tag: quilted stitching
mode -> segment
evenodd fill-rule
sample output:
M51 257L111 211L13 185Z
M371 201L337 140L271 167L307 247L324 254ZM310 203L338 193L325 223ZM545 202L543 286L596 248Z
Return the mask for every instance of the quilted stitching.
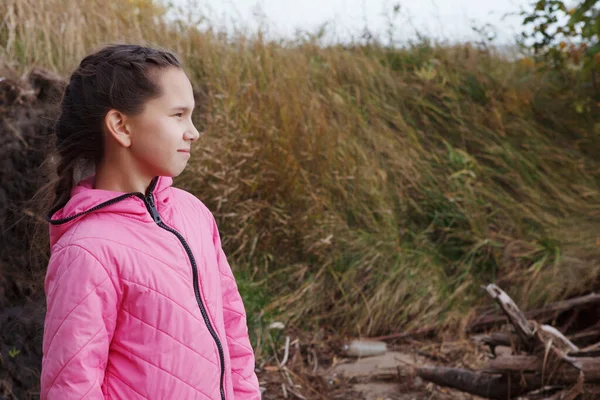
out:
M142 398L144 399L148 399L148 398L144 396L137 391L133 388L119 376L108 369L107 368L106 374L109 375L110 375L118 380L132 391L137 394Z
M88 299L90 295L96 292L97 288L104 284L108 279L109 281L109 277L106 277L102 282L97 285L80 301L74 306L62 320L56 330L53 336L51 337L50 342L47 347L47 348L49 352L51 348L55 338L56 338L58 333L63 325L69 317L84 301Z
M49 394L55 386L54 385L58 379L65 369L69 364L86 346L89 343L101 332L103 328L100 328L78 351L65 363L49 386L48 392L48 396Z
M225 366L223 386L227 400L260 400L260 393L254 369L254 357L247 333L245 314L233 275L221 247L217 228L212 215L204 205L189 193L169 187L172 179L161 177L154 193L163 222L184 236L197 263L201 298L208 313L208 318L223 346L224 365L217 361L217 347L208 330L194 298L190 261L178 239L155 225L141 198L130 198L63 224L53 224L50 231L53 256L48 267L48 301L54 307L46 324L41 399L46 400L103 396L117 400L117 396L145 399L156 382L170 382L173 398L189 400L197 398L216 400L220 397L217 377L221 367ZM94 191L87 180L77 187L67 205L56 213L57 220L108 201L117 196L107 191ZM144 342L144 347L125 346L138 335ZM170 325L169 320L174 314L179 319ZM60 296L64 293L74 297L72 301ZM171 351L161 351L161 344ZM181 359L162 358L175 355ZM168 203L161 202L167 197L171 198ZM180 357L188 352L191 357Z
M245 318L245 314L241 312L228 307L223 306L223 310L231 313L240 317L241 317Z
M181 274L178 270L175 269L168 263L148 252L146 252L138 248L124 244L124 243L109 239L110 238L92 237L86 237L85 240L98 240L112 243L120 247L122 247L128 251L132 251L137 252L160 263L167 267L172 271L177 274L184 279L189 280L190 278L189 276ZM77 244L73 244L70 246L74 246Z
M97 380L94 380L92 383L92 384L88 390L80 399L81 400L83 400L92 390L97 384Z
M165 373L188 386L192 389L201 394L208 399L211 400L211 397L192 385L176 375L156 365L137 354L136 354L130 350L116 344L115 348L117 348L121 351L128 353L149 365L164 372Z
M196 351L196 350L177 339L163 330L156 327L152 325L140 318L134 315L124 308L123 311L130 315L133 318L140 321L144 324L169 337L173 340L196 354L206 360L212 364L217 368L220 367L214 361L208 358L204 355Z
M143 284L123 278L121 278L122 281L132 284L141 286L154 292L161 296L162 296L169 300L173 303L175 304L192 316L195 320L204 324L204 321L191 312L185 307L180 304L176 301L165 294L161 292L160 292L153 288Z
M75 263L79 258L83 256L83 253L81 253L72 260L71 261L68 266L63 269L60 274L56 279L58 281L60 281L60 278L68 271L71 266L75 264ZM47 295L50 297L54 294L55 290L53 291L52 291Z
M249 351L252 351L252 349L248 346L246 344L242 343L238 340L228 335L226 336L228 340L236 343L242 347L243 348Z

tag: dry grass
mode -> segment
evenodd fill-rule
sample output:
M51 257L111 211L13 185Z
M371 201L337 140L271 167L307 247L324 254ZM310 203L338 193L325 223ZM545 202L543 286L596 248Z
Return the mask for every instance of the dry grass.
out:
M200 32L187 22L168 20L164 10L149 1L124 2L45 0L4 0L0 5L0 56L24 70L35 64L67 74L88 51L115 40L157 44L179 52L202 101L196 117L206 136L197 146L194 161L177 183L196 194L216 212L254 327L279 312L296 323L333 326L341 332L368 335L431 324L454 326L484 297L478 285L496 280L525 308L598 287L600 272L600 175L597 109L578 115L570 104L581 94L569 86L569 77L534 70L469 46L441 47L423 41L405 49L388 49L378 44L323 47L309 39L295 43L271 43L258 36L227 38L215 31Z

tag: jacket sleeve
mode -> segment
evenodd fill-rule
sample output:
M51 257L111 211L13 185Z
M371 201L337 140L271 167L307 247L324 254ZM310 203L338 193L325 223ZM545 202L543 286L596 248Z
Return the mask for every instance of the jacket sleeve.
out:
M44 326L43 343L43 355L41 377L41 400L98 399L105 399L101 389L104 378L110 342L116 325L118 295L111 276L97 258L82 247L73 244L56 251L51 257L46 275L45 286L47 309Z
M249 338L244 306L233 274L222 249L220 237L215 220L211 214L213 239L220 272L223 297L223 309L227 343L230 355L234 395L235 400L261 400L261 394L255 370L255 364L254 353Z

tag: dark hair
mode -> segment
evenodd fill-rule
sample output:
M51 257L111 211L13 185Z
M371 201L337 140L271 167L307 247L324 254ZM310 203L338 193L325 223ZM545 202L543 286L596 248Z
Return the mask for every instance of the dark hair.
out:
M105 117L112 108L132 116L142 111L147 101L161 95L161 88L155 83L157 72L161 69L172 67L182 68L181 63L175 55L167 51L130 44L116 44L105 47L85 57L71 76L62 96L51 137L42 144L46 153L45 160L40 167L42 173L39 176L38 191L28 203L36 216L28 222L28 235L31 239L30 260L36 288L42 287L49 253L48 225L45 218L67 203L76 180L86 173L85 169L100 161L104 156L103 130Z
M147 101L160 95L160 88L155 82L156 70L171 67L181 68L181 63L175 54L167 51L130 44L116 44L107 46L83 59L77 69L73 72L65 89L55 127L55 142L49 156L57 177L54 183L53 194L49 209L54 210L61 207L69 200L71 191L75 183L75 175L80 174L82 170L100 161L104 157L103 134L103 126L106 115L112 108L125 114L134 115L143 111L144 105Z

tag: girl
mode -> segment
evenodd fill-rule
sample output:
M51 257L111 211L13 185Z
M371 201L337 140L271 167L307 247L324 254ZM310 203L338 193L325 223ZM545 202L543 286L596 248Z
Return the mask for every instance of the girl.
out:
M58 176L52 209L49 214L51 255L45 281L47 312L44 329L41 399L212 399L261 399L254 367L254 356L249 340L243 303L220 243L219 233L212 214L196 197L182 190L171 187L172 179L183 171L190 157L191 146L200 136L190 118L195 107L192 87L176 56L168 52L134 45L112 45L86 57L72 75L65 91L56 125L55 155ZM74 182L86 165L94 167L95 174Z

